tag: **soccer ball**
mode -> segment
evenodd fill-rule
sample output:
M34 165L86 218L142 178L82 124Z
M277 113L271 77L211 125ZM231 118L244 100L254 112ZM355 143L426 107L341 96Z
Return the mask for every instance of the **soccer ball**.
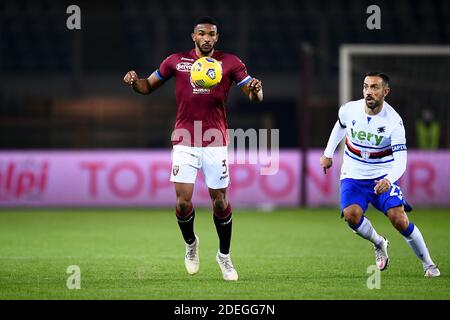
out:
M211 88L217 85L221 81L222 77L222 68L220 63L216 59L209 57L202 57L195 61L192 66L190 72L191 80L195 86L207 89Z

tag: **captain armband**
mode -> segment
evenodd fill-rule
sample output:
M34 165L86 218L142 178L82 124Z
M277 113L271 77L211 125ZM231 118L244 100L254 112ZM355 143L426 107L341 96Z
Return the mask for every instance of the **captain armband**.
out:
M406 144L400 144L392 146L392 152L402 151L406 151L407 149Z

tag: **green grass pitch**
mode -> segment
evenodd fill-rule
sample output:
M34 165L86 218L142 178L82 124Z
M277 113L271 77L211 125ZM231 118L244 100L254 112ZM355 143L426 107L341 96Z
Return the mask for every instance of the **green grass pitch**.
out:
M368 215L378 232L389 239L391 264L381 275L380 289L368 289L367 281L371 274L366 269L375 262L371 244L355 235L340 218L337 209L282 209L269 212L234 209L232 258L241 279L232 283L223 281L215 259L218 242L211 214L208 210L197 209L195 231L200 237L200 272L194 276L188 275L184 268L184 245L172 210L138 209L61 209L17 210L1 209L0 214L0 299L129 299L230 300L237 299L266 300L335 299L450 299L450 211L442 209L416 209L409 215L411 220L420 227L434 260L439 264L442 276L434 279L424 278L421 265L403 239L382 214L370 208ZM81 289L69 290L66 285L69 265L79 265L81 273Z

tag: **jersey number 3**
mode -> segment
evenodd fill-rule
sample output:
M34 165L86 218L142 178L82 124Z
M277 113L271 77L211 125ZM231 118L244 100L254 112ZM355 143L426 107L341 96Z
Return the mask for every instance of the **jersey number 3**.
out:
M227 167L226 160L222 160L222 167L224 167L224 172L223 170L222 174L226 174L227 172Z

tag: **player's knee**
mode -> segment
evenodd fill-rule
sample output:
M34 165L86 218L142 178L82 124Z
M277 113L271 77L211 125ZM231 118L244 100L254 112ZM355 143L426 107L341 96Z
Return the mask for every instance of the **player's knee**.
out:
M182 198L178 198L177 201L177 212L184 216L188 214L192 207L192 202L189 200Z
M409 220L406 215L406 214L402 213L404 214L398 214L391 218L391 222L395 229L396 229L401 232L406 230L408 228L409 224Z
M214 212L223 212L225 211L227 207L227 203L225 199L221 197L213 200L213 206Z
M216 204L213 209L214 215L216 217L220 219L225 219L229 217L230 217L231 211L231 205L224 199L221 201L217 202L217 206Z
M345 208L343 211L345 221L349 224L352 225L356 225L359 223L362 216L362 211L358 210L354 208Z

